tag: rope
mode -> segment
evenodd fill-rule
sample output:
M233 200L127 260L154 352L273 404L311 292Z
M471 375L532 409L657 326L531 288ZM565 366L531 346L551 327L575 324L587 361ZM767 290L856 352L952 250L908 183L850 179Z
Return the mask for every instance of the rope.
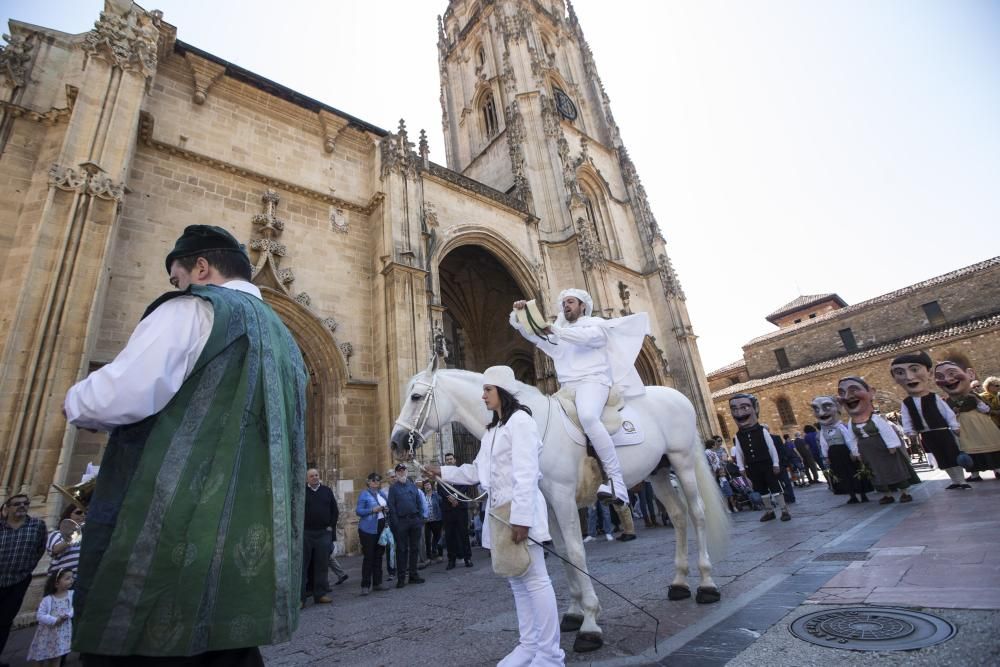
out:
M658 618L653 615L642 607L633 602L599 579L561 555L554 549L528 536L527 539L572 567L620 598L633 607L652 619L655 623L654 634L654 653L658 654L658 648L657 643L660 623ZM490 516L513 529L513 525L490 511Z

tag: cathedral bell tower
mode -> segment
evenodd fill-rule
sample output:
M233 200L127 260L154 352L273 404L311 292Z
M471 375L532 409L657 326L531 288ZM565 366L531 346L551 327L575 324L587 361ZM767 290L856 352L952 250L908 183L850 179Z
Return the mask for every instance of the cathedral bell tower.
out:
M582 287L592 293L596 313L608 317L644 310L650 313L666 380L689 396L696 407L703 432L714 433L710 396L681 289L666 252L666 243L653 216L642 184L624 145L591 51L569 0L450 0L445 14L437 20L442 117L448 168L523 200L537 220L548 301L566 287Z

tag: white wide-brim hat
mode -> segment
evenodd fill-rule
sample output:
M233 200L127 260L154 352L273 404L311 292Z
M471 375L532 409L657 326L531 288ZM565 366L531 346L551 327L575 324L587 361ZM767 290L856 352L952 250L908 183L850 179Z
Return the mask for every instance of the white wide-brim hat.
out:
M494 366L487 369L483 375L483 384L495 386L503 389L513 396L517 394L517 382L513 370L507 366Z
M533 298L525 303L525 307L516 311L516 317L523 328L530 333L537 335L544 335L543 330L550 324Z

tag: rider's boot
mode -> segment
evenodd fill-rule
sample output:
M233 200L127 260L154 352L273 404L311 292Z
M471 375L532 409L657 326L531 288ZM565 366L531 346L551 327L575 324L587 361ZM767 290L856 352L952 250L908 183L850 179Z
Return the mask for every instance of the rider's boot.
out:
M600 459L608 479L608 483L602 484L598 489L597 496L599 500L614 499L615 504L629 504L628 491L623 479L620 465L611 437L605 432L605 438L590 438L595 450ZM598 443L599 439L604 442Z

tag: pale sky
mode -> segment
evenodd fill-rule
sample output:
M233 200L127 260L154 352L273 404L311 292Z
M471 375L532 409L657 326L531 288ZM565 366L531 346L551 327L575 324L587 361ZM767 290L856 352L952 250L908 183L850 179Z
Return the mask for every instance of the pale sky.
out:
M727 2L708 0L577 0L575 6L626 144L637 167L679 274L707 372L741 357L741 345L773 328L763 317L800 294L834 292L854 303L1000 254L1000 2L964 0L746 0ZM447 0L287 0L279 3L254 0L150 0L144 7L162 10L181 40L390 131L404 117L412 136L425 127L431 140L431 159L444 164L434 16L445 11ZM89 30L104 4L99 0L2 0L0 16L76 33Z

